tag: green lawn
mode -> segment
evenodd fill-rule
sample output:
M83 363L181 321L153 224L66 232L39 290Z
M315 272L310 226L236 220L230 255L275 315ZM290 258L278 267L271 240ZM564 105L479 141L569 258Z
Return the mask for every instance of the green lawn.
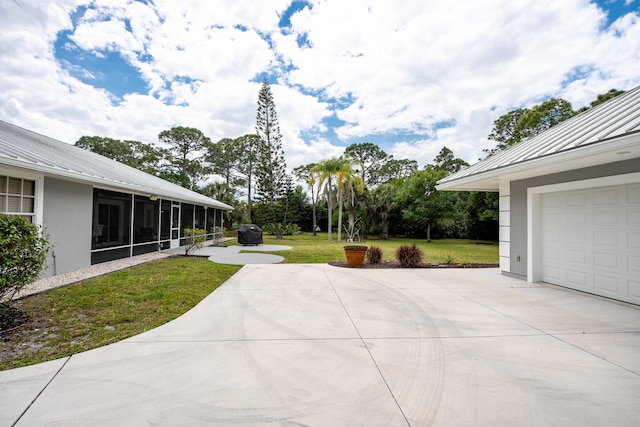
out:
M0 370L23 366L55 359L115 342L161 325L176 318L194 306L239 270L240 266L219 265L202 258L175 257L151 262L25 298L13 304L29 315L29 322L8 339L0 341Z
M0 342L0 371L51 360L116 342L156 327L176 318L194 306L239 270L240 266L221 265L210 262L206 258L184 257L173 257L144 264L25 298L13 303L28 315L30 321L12 334L3 336ZM498 263L498 245L459 240L438 240L430 242L396 238L387 240L369 240L361 244L380 246L386 260L393 260L395 250L399 245L415 243L423 249L426 263L452 262L457 263ZM273 252L284 257L286 263L323 263L346 259L343 250L347 242L328 241L326 233L315 235L286 236L281 241L266 235L263 243L293 246L293 250ZM235 240L226 245L238 244Z
M470 240L445 239L428 242L423 239L415 239L393 238L386 240L371 239L360 243L337 242L334 235L334 241L327 241L327 233L318 233L317 237L310 234L291 236L285 236L279 240L272 236L264 236L264 244L291 245L294 249L290 251L272 252L285 257L285 263L324 263L337 260L346 260L342 246L353 244L360 244L370 246L374 245L380 247L383 252L383 260L394 260L394 252L400 245L416 243L425 253L424 263L442 263L446 262L455 263L498 263L498 243L481 242ZM226 244L238 244L235 240ZM251 251L251 247L247 246L245 251Z

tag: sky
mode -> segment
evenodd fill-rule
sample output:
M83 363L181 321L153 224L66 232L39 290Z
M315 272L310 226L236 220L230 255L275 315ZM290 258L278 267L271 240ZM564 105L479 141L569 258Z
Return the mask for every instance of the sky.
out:
M496 145L487 139L494 121L510 110L536 105L554 96L569 100L576 110L612 88L628 90L640 85L640 0L455 0L308 0L1 0L0 5L0 119L72 144L82 136L93 135L158 144L158 133L178 125L197 128L214 141L254 133L258 95L263 78L271 83L288 169L340 155L353 143L373 142L396 159L415 159L421 167L431 162L444 145L456 156L472 164L483 157L482 150Z

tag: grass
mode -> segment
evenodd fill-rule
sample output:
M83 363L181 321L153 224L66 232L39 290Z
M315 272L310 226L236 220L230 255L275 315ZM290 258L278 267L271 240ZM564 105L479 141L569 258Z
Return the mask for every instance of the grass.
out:
M175 257L151 262L25 298L12 304L28 314L28 322L12 334L0 335L0 371L56 359L119 341L169 322L189 310L239 270L240 266L215 264L205 258L187 257ZM393 260L396 247L414 243L425 252L425 263L498 263L498 244L482 244L469 240L436 240L429 242L418 239L391 238L387 240L369 240L360 244L380 246L384 260ZM273 252L284 257L286 263L324 263L345 259L343 248L348 242L328 241L326 233L288 236L280 240L264 235L264 243L293 246L293 250ZM237 241L229 241L227 245L237 244ZM250 252L250 246L244 250Z
M239 266L217 265L204 258L175 257L140 265L65 287L55 289L17 301L14 305L26 312L30 320L19 331L0 343L0 370L9 369L55 359L112 343L156 327L176 318L194 306L239 270Z
M467 240L447 239L427 241L422 239L391 238L386 240L372 239L359 243L355 243L369 246L376 245L382 249L384 260L394 260L395 249L401 245L415 243L425 254L424 263L498 263L498 243L480 244L488 242L478 242L474 240ZM324 263L337 260L345 260L343 246L350 244L346 242L328 241L326 233L318 233L318 236L308 235L286 236L281 241L272 236L264 236L264 243L286 245L294 247L292 251L281 251L272 253L285 257L285 263ZM245 251L250 252L250 246ZM236 244L234 241L227 244Z

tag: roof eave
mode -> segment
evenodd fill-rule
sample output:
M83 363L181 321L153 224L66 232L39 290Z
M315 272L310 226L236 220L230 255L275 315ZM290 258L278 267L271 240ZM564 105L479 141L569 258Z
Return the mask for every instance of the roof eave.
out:
M601 141L548 155L478 173L473 175L441 180L436 186L437 190L458 191L498 191L500 182L507 182L599 165L636 158L640 158L640 133L635 132L620 136L612 140Z
M185 203L194 203L194 200L189 199L165 192L160 189L137 185L108 179L100 177L67 170L31 162L25 162L18 159L7 157L3 157L2 164L8 166L40 173L44 176L56 178L60 178L78 183L89 184L106 189L149 196L155 195L161 198L169 199ZM210 208L215 208L227 211L231 211L235 208L221 202L211 203L203 203L201 204Z

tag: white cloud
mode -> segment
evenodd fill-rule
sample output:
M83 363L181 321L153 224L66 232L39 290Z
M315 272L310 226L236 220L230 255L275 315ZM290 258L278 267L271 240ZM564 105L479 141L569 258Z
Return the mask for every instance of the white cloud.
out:
M291 17L291 27L283 34L277 25L291 0L213 0L157 0L149 3L127 0L95 0L75 24L69 16L86 0L22 0L0 2L0 118L72 143L83 135L101 135L156 143L158 132L175 125L198 127L214 140L253 133L260 75L277 70L278 83L272 85L289 168L340 154L344 146L372 135L390 143L382 148L397 158L412 158L425 165L446 145L467 162L475 162L491 144L486 138L496 118L514 108L533 105L550 96L565 97L577 109L612 88L629 89L640 84L640 21L637 14L626 14L607 28L605 13L587 0L546 1L526 0L515 2L501 0L444 2L359 1L319 0ZM71 31L67 48L96 59L110 51L118 54L137 70L147 86L147 93L127 94L118 99L104 89L91 86L92 79L109 82L110 69L91 70L56 58L53 45L61 31ZM336 140L324 132L335 118L345 123L335 130Z

